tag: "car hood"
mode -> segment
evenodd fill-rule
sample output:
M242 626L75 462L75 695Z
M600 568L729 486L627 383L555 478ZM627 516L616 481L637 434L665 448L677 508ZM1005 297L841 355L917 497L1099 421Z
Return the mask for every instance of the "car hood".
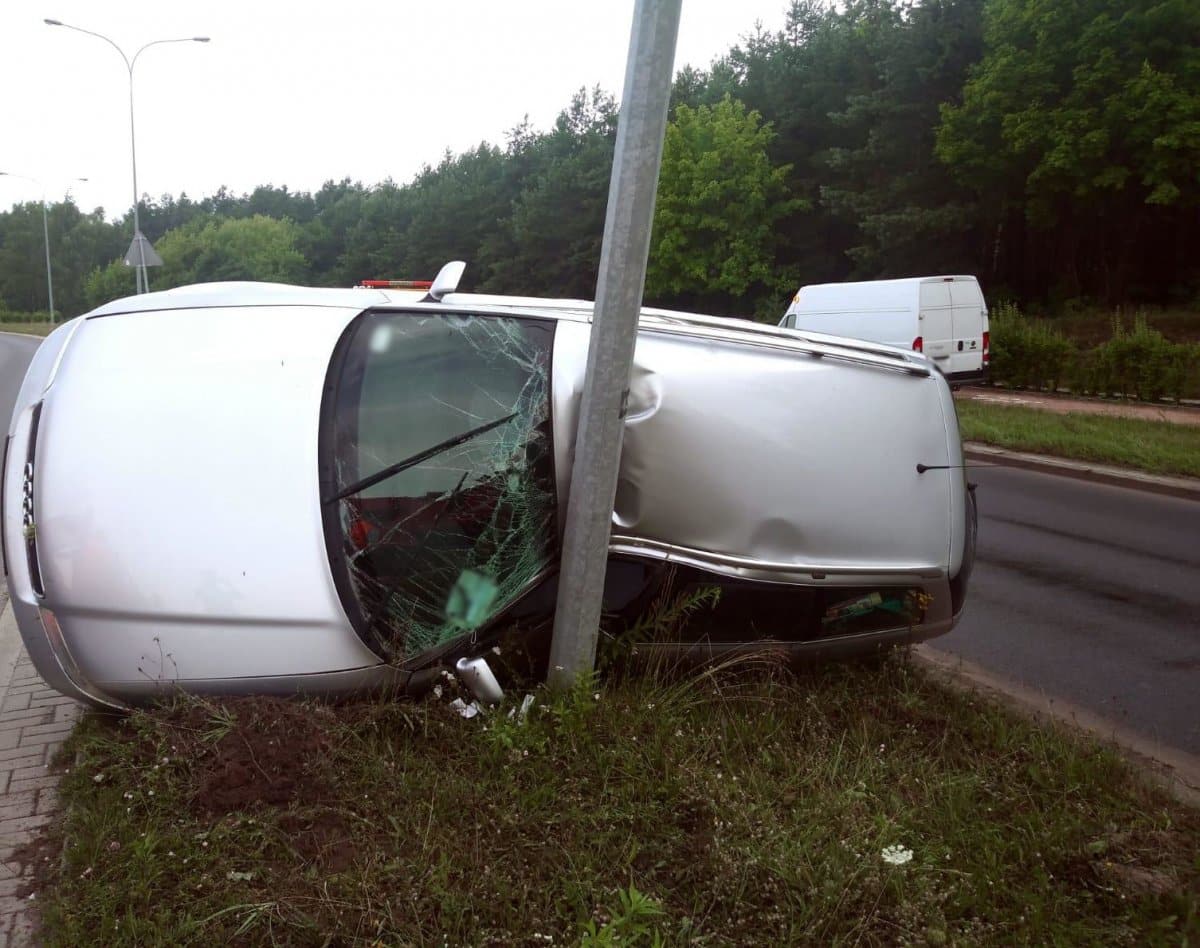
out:
M46 593L43 605L58 616L78 665L95 684L150 678L201 680L220 673L230 652L241 652L243 675L277 675L376 663L350 630L329 574L318 504L317 427L325 373L335 341L359 308L259 306L86 318L62 353L60 370L42 399L36 487L38 555Z

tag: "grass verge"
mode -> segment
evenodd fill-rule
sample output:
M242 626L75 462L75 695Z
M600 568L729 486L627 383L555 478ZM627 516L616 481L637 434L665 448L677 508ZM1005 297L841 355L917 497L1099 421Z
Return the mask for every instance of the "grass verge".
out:
M57 324L53 326L46 322L36 322L32 323L0 323L0 332L16 333L41 336L45 336L49 334L52 329L57 328Z
M73 765L63 781L65 857L39 894L46 944L528 945L699 944L1179 944L1200 934L1200 816L1148 788L1108 749L1029 723L985 701L952 691L900 660L869 666L836 666L801 675L747 668L668 683L626 678L552 699L542 694L522 724L513 705L467 720L448 707L455 686L423 703L385 702L334 707L273 700L183 701L167 709L120 719L86 718L67 744Z
M1130 467L1157 474L1200 477L1200 427L1161 422L1077 413L1058 414L1025 407L992 405L961 399L956 402L961 433L965 440L978 441L1007 448Z

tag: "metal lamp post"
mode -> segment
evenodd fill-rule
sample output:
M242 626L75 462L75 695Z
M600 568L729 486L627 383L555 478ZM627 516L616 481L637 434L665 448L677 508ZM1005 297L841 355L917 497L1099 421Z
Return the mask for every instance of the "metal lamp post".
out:
M43 229L48 296L49 318L51 324L55 323L55 316L51 259L48 225L48 215L45 194L45 186L39 179L29 176L4 171L0 171L0 176L17 178L33 182L41 188L41 202L43 221ZM76 178L72 181L86 182L88 178Z
M119 45L107 36L53 19L45 18L46 25L62 27L101 39L110 45L120 54L127 69L129 84L130 125L133 192L134 236L136 280L138 294L148 292L148 279L146 271L146 239L140 231L139 200L137 181L135 124L134 117L134 68L141 53L152 46L173 43L190 42L209 43L210 37L189 37L157 40L143 45L130 58Z

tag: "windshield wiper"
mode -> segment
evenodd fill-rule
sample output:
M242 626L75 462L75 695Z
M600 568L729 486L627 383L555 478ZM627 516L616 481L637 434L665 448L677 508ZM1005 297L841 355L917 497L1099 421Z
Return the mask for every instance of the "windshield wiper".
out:
M390 465L375 473L352 484L324 501L326 503L338 501L364 490L405 470L430 459L441 453L502 425L517 417L518 413L514 412L504 417L475 428L446 440L394 464Z

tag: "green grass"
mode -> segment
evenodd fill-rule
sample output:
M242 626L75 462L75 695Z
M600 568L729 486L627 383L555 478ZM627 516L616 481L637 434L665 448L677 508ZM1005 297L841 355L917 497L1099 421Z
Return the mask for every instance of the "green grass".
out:
M51 325L47 322L21 323L6 323L0 322L0 332L18 333L44 336L48 335L51 330L57 327Z
M509 716L521 694L494 713L466 721L448 706L454 686L422 703L384 702L332 707L262 699L224 702L181 701L174 707L121 720L88 717L67 744L63 859L38 895L46 944L506 945L1021 944L1181 944L1200 935L1200 816L1149 789L1108 749L1025 721L978 698L951 691L900 660L865 666L836 666L800 675L746 667L672 682L622 677L551 700L542 692L524 724ZM882 856L888 846L912 850L911 862L892 866Z
M1151 473L1200 477L1200 427L1161 422L1077 413L1060 414L1018 406L999 406L961 399L956 402L961 433L965 440L977 441L1012 449L1136 468Z

